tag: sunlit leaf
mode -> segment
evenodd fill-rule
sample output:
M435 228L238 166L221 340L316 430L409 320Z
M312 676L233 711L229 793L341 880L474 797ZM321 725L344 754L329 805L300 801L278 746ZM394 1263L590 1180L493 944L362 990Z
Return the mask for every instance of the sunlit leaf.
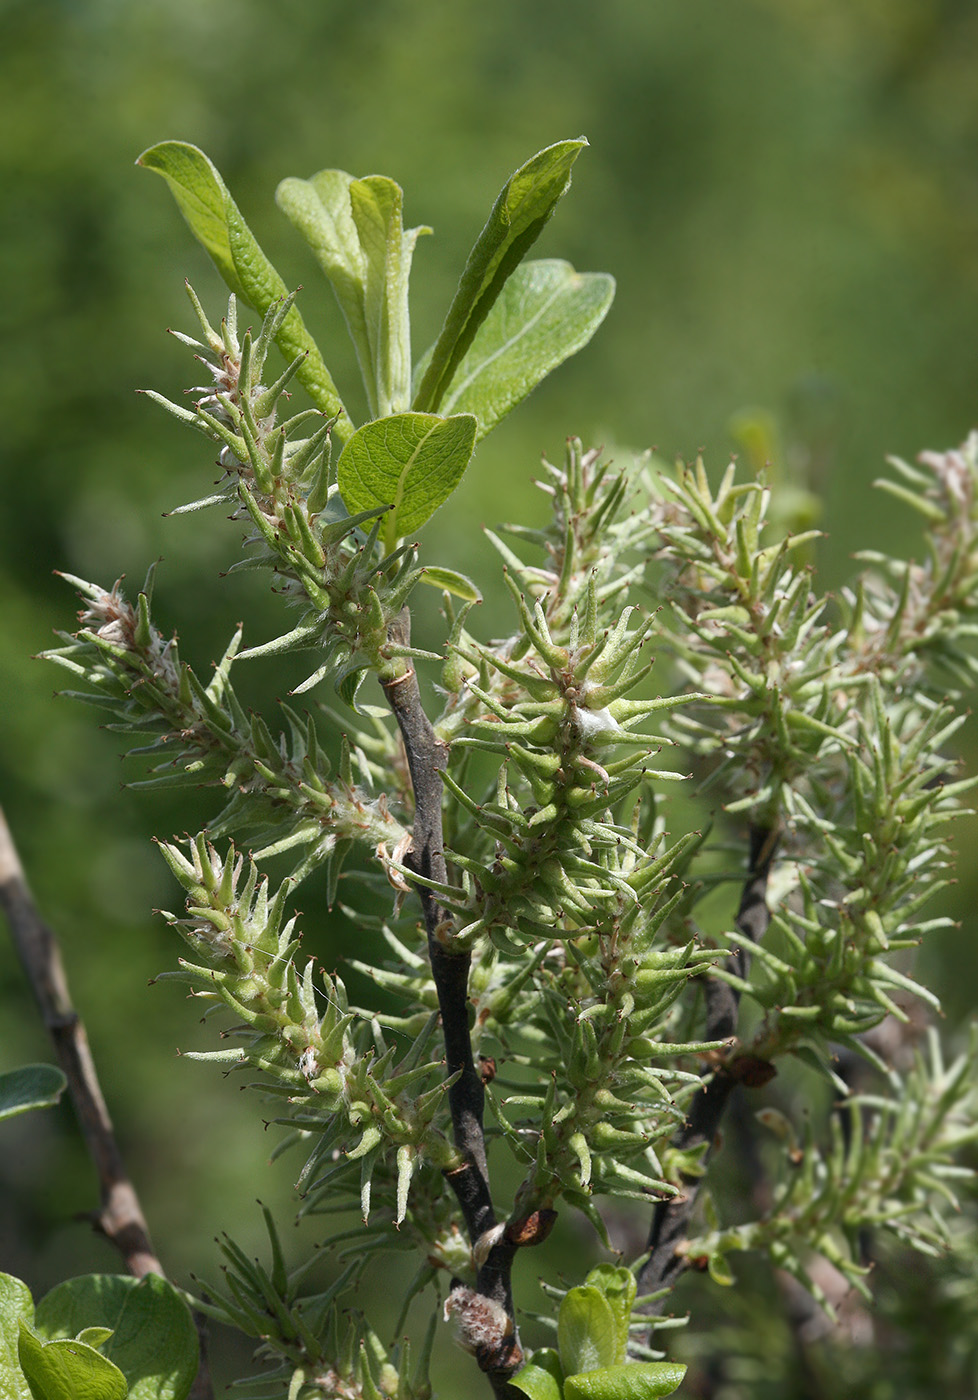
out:
M530 1400L561 1400L562 1392L559 1382L550 1372L530 1362L510 1379L510 1385L530 1397Z
M124 1400L131 1394L122 1371L96 1349L84 1342L74 1339L60 1339L45 1343L23 1322L20 1330L19 1353L20 1366L29 1384L33 1400Z
M347 509L352 513L388 504L392 508L383 523L383 538L389 551L397 539L420 528L459 483L473 452L477 420L468 414L445 419L432 414L406 413L370 422L358 430L342 450L337 466L339 489Z
M413 250L421 229L404 230L402 219L403 194L399 186L385 176L371 176L350 185L351 208L364 256L364 317L371 354L374 412L378 417L406 410L410 405L411 361L408 289Z
M306 180L291 178L280 183L276 195L277 203L305 239L332 284L356 350L372 416L379 417L408 408L410 396L410 350L408 284L414 244L424 229L404 230L402 220L403 195L397 183L383 176L371 176L357 180L344 171L327 169Z
M136 163L163 176L192 232L211 257L232 292L264 316L270 306L288 293L285 283L261 249L236 206L215 166L201 150L185 142L167 141L145 150ZM276 336L276 343L288 362L300 355L305 357L296 375L319 408L338 419L333 433L342 442L353 430L319 350L296 307L292 305Z
M30 1291L26 1284L12 1275L0 1273L0 1397L4 1400L31 1400L31 1390L20 1366L18 1354L21 1322L29 1326L33 1321L34 1305Z
M332 285L357 353L364 379L368 377L371 358L365 315L365 287L366 275L363 252L351 209L350 188L355 178L342 170L326 169L308 179L288 178L280 183L276 192L276 202L304 238Z
M558 1348L560 1360L565 1376L612 1366L616 1360L617 1342L615 1319L610 1305L598 1288L587 1285L573 1288L567 1293L561 1304L558 1317Z
M672 1394L681 1383L686 1371L686 1366L665 1362L652 1362L617 1365L567 1377L564 1387L564 1400L652 1400Z
M614 278L604 273L577 273L569 263L554 259L529 262L513 272L459 365L440 406L443 413L472 412L477 418L479 439L537 386L550 372L586 345L606 315L615 294Z
M435 566L425 566L420 575L420 580L428 585L448 592L469 602L477 603L482 601L482 596L475 584L465 575L447 568Z
M587 1275L586 1284L599 1288L611 1310L616 1324L616 1362L624 1362L629 1334L629 1324L637 1290L635 1277L628 1268L604 1264L594 1268Z
M74 1337L91 1327L111 1328L112 1336L103 1344L103 1354L125 1375L132 1400L185 1400L197 1372L198 1346L196 1331L188 1308L172 1285L154 1274L139 1280L127 1276L90 1275L71 1279L55 1287L37 1305L35 1328L41 1338Z
M539 236L570 183L571 168L586 143L583 138L556 143L538 153L512 175L499 194L487 222L471 252L414 401L414 409L436 412L477 332L509 278Z

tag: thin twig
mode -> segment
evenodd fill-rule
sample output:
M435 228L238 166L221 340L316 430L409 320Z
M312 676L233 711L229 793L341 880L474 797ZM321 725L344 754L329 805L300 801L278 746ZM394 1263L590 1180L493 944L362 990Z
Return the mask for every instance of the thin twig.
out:
M682 1195L660 1202L655 1209L648 1241L649 1257L638 1276L639 1291L645 1295L673 1285L686 1265L683 1247L703 1176L684 1176ZM708 1073L702 1091L693 1098L688 1118L674 1141L679 1150L703 1149L697 1165L705 1170L726 1105L735 1086L745 1080L736 1057ZM750 830L750 863L736 919L737 927L755 943L761 941L771 921L766 901L767 881L777 846L777 831L754 825ZM705 1039L726 1040L736 1033L740 995L726 983L714 977L705 980L706 1018ZM726 959L729 971L744 979L750 967L746 948L739 948Z
M447 1091L455 1144L464 1158L461 1167L446 1174L459 1202L471 1244L476 1245L497 1223L489 1185L484 1129L484 1084L473 1054L469 1021L469 953L454 951L444 945L444 929L450 926L450 917L431 890L417 887L424 916L430 962L440 1008L448 1074L458 1076ZM423 707L417 678L413 669L383 687L403 739L414 793L415 809L412 846L404 862L419 875L444 883L447 879L442 823L443 788L439 774L447 759L446 746L438 740ZM476 1357L498 1396L506 1393L506 1380L523 1360L516 1333L510 1273L516 1246L501 1237L478 1267L475 1294L504 1309L508 1323L498 1340L478 1349ZM410 640L410 617L406 608L391 628L392 638L406 647Z
M163 1270L153 1248L134 1186L126 1173L90 1051L84 1024L72 1005L58 942L50 928L42 921L30 891L7 823L0 809L0 901L9 922L13 940L64 1073L87 1148L98 1173L102 1207L92 1216L96 1228L118 1249L130 1273L139 1278L151 1273L163 1275Z
M102 1205L90 1217L96 1229L119 1251L129 1272L139 1279L151 1273L166 1277L152 1244L137 1192L125 1169L93 1061L84 1024L72 1003L58 941L41 917L30 890L7 822L0 806L0 906L7 917L14 945L23 965L59 1063L67 1078L69 1091L89 1154L97 1171ZM212 1400L213 1390L207 1369L202 1337L201 1364L190 1400Z

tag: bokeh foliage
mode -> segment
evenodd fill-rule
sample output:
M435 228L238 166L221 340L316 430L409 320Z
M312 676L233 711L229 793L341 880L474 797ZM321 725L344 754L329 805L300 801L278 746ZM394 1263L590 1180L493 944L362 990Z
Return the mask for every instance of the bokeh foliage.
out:
M3 287L0 362L4 422L0 530L0 792L42 906L65 940L70 974L161 1250L175 1272L210 1268L212 1228L260 1238L254 1193L288 1195L287 1168L270 1174L252 1117L227 1086L213 1085L172 1056L196 1043L195 1013L146 981L171 963L172 946L149 910L172 896L147 837L196 826L184 803L120 793L116 745L83 714L51 701L52 673L28 660L70 616L72 603L52 568L110 582L161 553L156 611L170 627L194 621L194 664L204 672L238 614L261 623L264 600L248 579L219 581L220 526L207 516L164 522L161 512L206 490L216 473L209 458L133 390L152 385L175 397L185 385L185 358L161 328L189 329L182 277L219 301L218 282L159 187L131 166L140 149L169 136L193 141L213 155L253 228L291 284L305 283L302 311L319 337L343 346L339 314L270 197L279 179L329 166L389 173L407 190L408 219L436 229L417 249L416 343L433 339L458 266L484 216L485 197L531 149L580 131L592 142L542 253L616 275L620 301L591 349L552 378L481 450L463 488L433 523L440 557L487 582L489 554L476 526L523 515L541 449L555 457L569 432L623 451L656 443L667 457L704 447L715 479L733 448L824 494L829 535L818 561L831 582L844 578L853 548L894 545L915 526L896 505L869 494L885 455L959 443L978 418L978 183L976 179L978 14L968 0L546 0L494 3L217 0L6 0L0 6L0 84ZM65 1273L109 1266L105 1248L69 1220L88 1204L92 1183L66 1111L7 1125L0 1160L0 1228L7 1267L43 1289ZM0 954L1 1070L46 1053L7 948ZM954 976L931 971L953 1018L967 1013L976 972L965 929L927 955L955 954ZM286 690L296 676L255 670L255 700ZM313 918L305 921L324 953L348 934ZM126 966L110 972L110 951L123 946Z

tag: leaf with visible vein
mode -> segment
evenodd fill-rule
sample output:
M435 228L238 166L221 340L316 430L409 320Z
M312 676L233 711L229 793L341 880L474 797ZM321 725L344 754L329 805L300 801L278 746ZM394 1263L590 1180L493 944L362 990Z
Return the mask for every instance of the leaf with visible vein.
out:
M143 151L136 163L163 176L192 232L211 257L232 293L264 316L274 302L288 294L285 283L261 249L236 206L215 166L203 152L187 142L167 141ZM333 433L343 442L354 430L320 352L295 305L291 307L275 339L278 346L289 363L300 354L306 356L296 375L316 404L326 414L338 417Z
M392 507L382 526L385 546L389 553L399 538L421 527L458 485L473 452L477 422L471 414L447 418L412 412L376 420L361 427L344 447L337 465L339 491L350 513L386 505Z
M616 290L613 277L602 273L577 273L567 261L554 259L528 262L513 273L460 363L441 405L443 413L473 412L480 423L477 436L481 439L553 370L587 344L608 312Z
M350 191L351 209L364 257L364 317L372 360L372 384L375 415L381 417L409 408L411 388L411 361L408 287L414 247L420 233L429 231L421 228L404 231L402 218L403 196L400 187L388 177L372 176L351 182Z
M507 281L541 233L559 201L569 187L571 170L586 141L581 138L554 144L535 155L512 175L498 196L488 220L472 250L413 403L415 410L437 411L468 348Z

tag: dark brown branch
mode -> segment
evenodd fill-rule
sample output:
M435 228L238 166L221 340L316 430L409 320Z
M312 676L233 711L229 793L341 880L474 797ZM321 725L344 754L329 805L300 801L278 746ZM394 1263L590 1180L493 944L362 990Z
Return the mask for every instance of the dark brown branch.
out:
M431 969L439 1001L448 1075L459 1075L447 1092L455 1142L464 1164L446 1176L457 1197L472 1246L497 1225L490 1191L484 1133L484 1084L473 1054L469 1018L469 990L470 954L446 948L444 930L450 926L450 917L431 890L417 886L424 916ZM422 704L417 677L412 667L398 678L382 685L403 738L414 793L415 809L412 844L404 863L425 878L445 883L447 876L442 824L442 785L439 773L446 761L447 749L437 738ZM516 1246L500 1239L478 1268L475 1293L502 1307L510 1323L496 1345L477 1350L478 1361L499 1396L506 1392L506 1379L523 1360L516 1335L510 1273ZM410 617L406 608L390 631L400 645L409 645Z
M0 903L8 920L14 942L66 1079L88 1152L98 1172L102 1206L92 1219L97 1229L118 1249L132 1275L163 1274L134 1187L127 1176L95 1069L83 1023L72 1005L57 939L40 917L28 886L8 825L0 810Z
M638 1278L640 1294L651 1293L674 1284L686 1263L683 1249L702 1176L684 1176L683 1194L656 1205L648 1241L649 1257ZM702 1091L693 1098L687 1120L674 1141L677 1148L688 1151L703 1148L697 1165L705 1169L730 1095L737 1084L745 1081L746 1062L733 1059L708 1072ZM749 872L743 888L736 922L738 929L756 943L762 939L771 920L766 901L767 881L777 846L777 831L754 825L750 830ZM740 995L726 983L712 976L705 981L706 1015L705 1040L724 1040L736 1034ZM750 969L747 949L739 948L727 958L726 969L744 979Z
M87 1148L98 1175L101 1205L91 1216L95 1228L119 1251L129 1272L139 1279L148 1274L165 1275L153 1247L135 1188L127 1175L95 1068L83 1022L73 1006L56 936L41 918L29 888L8 824L0 807L0 906L7 918L13 940L63 1072ZM212 1400L213 1392L206 1364L206 1350L201 1336L201 1364L190 1400Z

